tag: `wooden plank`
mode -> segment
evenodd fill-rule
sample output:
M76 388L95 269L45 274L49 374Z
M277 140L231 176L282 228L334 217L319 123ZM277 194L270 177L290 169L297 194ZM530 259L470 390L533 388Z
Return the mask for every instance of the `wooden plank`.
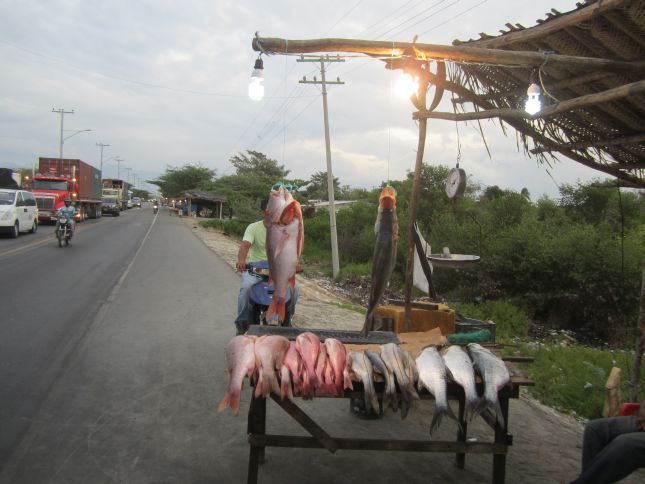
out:
M266 334L279 335L291 340L295 340L300 333L307 332L311 332L315 334L323 341L329 337L335 338L346 344L385 344L390 343L401 344L395 333L387 331L371 331L366 336L362 336L359 331L337 330L315 329L261 325L250 325L247 335L254 335L258 336Z
M645 62L641 61L628 62L608 59L555 54L531 51L515 51L467 46L454 46L419 43L332 38L309 39L303 40L295 39L267 38L255 37L252 42L252 48L257 52L289 54L298 53L349 52L374 56L393 57L406 57L467 62L488 63L498 65L539 68L548 62L550 66L564 68L568 70L625 72L638 73L645 71Z
M442 441L412 440L394 440L336 437L334 439L340 450L390 451L427 452L450 453L465 453L502 455L508 453L508 446L499 443L487 442L464 442ZM270 447L320 448L324 448L321 442L312 437L287 435L269 434L265 435L249 435L249 441L252 445Z
M270 397L306 430L311 434L320 445L328 450L332 453L334 453L339 449L337 442L323 429L294 403L288 399L281 399L272 393Z

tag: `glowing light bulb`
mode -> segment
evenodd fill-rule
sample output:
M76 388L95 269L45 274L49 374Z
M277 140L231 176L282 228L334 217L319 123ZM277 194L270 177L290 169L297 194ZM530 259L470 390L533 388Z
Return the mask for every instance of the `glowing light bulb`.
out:
M542 107L540 97L541 92L540 88L536 83L532 83L527 90L527 99L525 103L525 111L529 114L533 115L539 112Z
M255 62L254 69L251 76L251 80L248 89L248 94L251 99L255 101L260 101L264 96L264 87L263 83L264 79L263 70L263 63L262 59L258 58Z
M414 77L409 74L405 73L399 77L394 88L398 98L408 99L414 94L418 91L418 78Z

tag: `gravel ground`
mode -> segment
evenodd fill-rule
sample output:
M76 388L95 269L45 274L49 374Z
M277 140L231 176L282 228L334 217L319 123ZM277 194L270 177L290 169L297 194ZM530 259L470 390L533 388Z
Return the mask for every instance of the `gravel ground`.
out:
M512 483L522 480L527 483L564 483L573 480L579 471L583 423L567 415L562 414L540 403L525 393L519 400L511 400L509 414L509 429L514 438L507 460L507 482ZM334 292L332 286L300 277L301 293L293 322L295 326L328 329L359 330L362 326L364 315L341 307L340 304L354 304L343 294ZM218 231L199 226L194 219L183 219L197 237L234 268L239 245L239 241ZM473 455L468 458L468 466L481 465L487 475L491 459ZM630 484L645 482L645 469L620 482ZM473 425L469 433L472 437L477 427Z

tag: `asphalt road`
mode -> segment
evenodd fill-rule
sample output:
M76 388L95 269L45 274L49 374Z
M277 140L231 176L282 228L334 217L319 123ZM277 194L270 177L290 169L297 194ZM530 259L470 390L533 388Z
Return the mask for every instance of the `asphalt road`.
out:
M180 443L193 439L191 430L202 426L202 418L212 411L214 368L222 369L221 354L215 351L220 326L230 337L239 277L190 233L182 222L163 209L156 218L149 207L125 211L121 217L108 217L80 224L70 247L59 248L53 236L53 227L43 226L36 234L22 235L16 240L0 238L0 268L2 274L0 340L0 482L125 482L138 475L142 482L150 482L147 476L156 475L159 481L176 474L181 482L195 482L181 473L196 471L156 452L160 449L172 449L167 439Z

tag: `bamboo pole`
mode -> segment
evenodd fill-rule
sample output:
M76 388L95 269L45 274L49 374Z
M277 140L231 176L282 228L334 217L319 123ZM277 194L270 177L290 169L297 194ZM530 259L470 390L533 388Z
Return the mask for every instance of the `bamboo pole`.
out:
M464 121L486 119L497 117L504 118L529 119L540 119L555 115L564 112L570 111L639 94L645 92L645 80L641 80L597 93L586 95L556 103L543 109L534 115L528 113L522 109L501 108L475 112L458 114L447 112L441 112L421 111L414 113L413 118L418 119L425 117L435 119L439 119L453 121Z
M267 54L291 54L333 52L343 52L358 53L371 56L382 56L390 59L394 57L407 57L423 60L447 60L461 62L492 64L506 66L517 66L529 68L538 68L547 64L553 67L563 68L567 70L626 72L631 74L645 72L645 61L618 61L609 59L563 55L531 51L515 51L465 46L449 46L436 44L332 38L308 39L304 40L255 37L252 42L253 50Z
M427 130L427 119L421 119L419 122L419 130L418 145L409 211L407 250L404 295L405 306L404 315L404 326L406 333L412 330L412 324L411 296L413 281L414 257L415 244L414 243L414 225L416 221L418 209L420 178L425 146ZM420 81L420 85L418 97L414 105L426 107L426 103L427 91L429 87L429 78L425 75Z

